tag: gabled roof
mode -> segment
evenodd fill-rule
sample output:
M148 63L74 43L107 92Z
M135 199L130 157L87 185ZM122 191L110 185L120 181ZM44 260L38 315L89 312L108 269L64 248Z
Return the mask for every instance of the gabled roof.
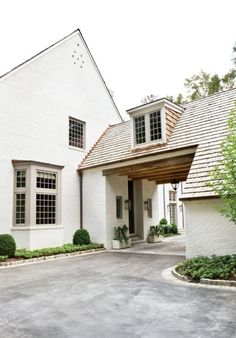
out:
M197 145L197 149L188 177L184 192L184 197L188 198L214 196L216 196L208 185L209 177L209 171L212 170L219 159L219 149L221 144L227 133L227 120L229 111L233 108L236 97L236 88L227 91L218 93L208 97L193 101L183 105L185 109L176 125L172 135L168 143L162 146L154 146L146 147L137 151L131 150L131 138L130 121L114 125L109 127L94 148L87 155L81 164L80 169L102 166L156 154L168 151L172 151L186 147Z
M70 34L61 39L43 50L33 56L15 67L6 73L2 75L0 75L0 81L4 80L4 79L13 74L17 71L31 62L32 62L44 54L48 52L52 49L56 47L69 39L76 35L79 35L84 44L85 48L86 48L92 62L100 78L115 109L121 121L123 121L123 119L119 112L119 111L115 103L107 86L95 61L91 53L83 36L79 28Z

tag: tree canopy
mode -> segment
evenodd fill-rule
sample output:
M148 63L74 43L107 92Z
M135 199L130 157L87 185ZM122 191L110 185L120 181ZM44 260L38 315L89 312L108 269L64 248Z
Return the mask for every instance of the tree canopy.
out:
M214 191L219 195L223 202L223 206L220 210L228 219L236 224L236 102L234 109L230 112L228 122L228 134L226 140L222 143L221 150L222 159L212 172L211 175L212 180L210 184Z

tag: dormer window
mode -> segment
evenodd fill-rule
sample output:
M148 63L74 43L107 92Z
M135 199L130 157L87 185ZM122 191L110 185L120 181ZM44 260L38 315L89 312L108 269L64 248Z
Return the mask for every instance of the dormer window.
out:
M157 140L162 138L161 118L161 112L159 111L151 113L150 113L149 117L150 121L150 140L153 141Z
M127 111L131 118L131 143L133 148L142 148L149 145L161 145L167 143L171 135L175 125L181 114L183 110L183 108L171 102L166 99L161 99L156 101L140 106L134 108Z
M134 118L135 140L135 144L143 144L147 142L157 141L158 140L162 139L162 135L161 116L161 111L157 111L149 114L142 115Z
M145 116L141 116L134 118L135 124L135 138L136 144L141 144L146 142L146 138L145 121Z

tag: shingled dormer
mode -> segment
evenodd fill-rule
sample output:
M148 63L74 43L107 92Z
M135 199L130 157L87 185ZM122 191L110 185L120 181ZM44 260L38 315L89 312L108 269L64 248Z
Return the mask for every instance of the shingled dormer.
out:
M130 116L131 120L131 145L134 150L140 148L151 146L163 145L167 143L174 129L174 128L184 109L181 107L164 98L163 98L144 105L143 105L127 110L127 112Z

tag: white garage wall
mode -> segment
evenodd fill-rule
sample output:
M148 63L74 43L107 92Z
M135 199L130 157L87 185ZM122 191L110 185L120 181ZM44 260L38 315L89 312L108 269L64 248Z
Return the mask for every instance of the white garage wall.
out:
M186 253L187 257L203 256L209 256L215 254L217 255L236 254L236 226L234 223L230 222L223 216L218 211L221 204L219 200L213 199L206 199L202 200L184 201L186 215Z

